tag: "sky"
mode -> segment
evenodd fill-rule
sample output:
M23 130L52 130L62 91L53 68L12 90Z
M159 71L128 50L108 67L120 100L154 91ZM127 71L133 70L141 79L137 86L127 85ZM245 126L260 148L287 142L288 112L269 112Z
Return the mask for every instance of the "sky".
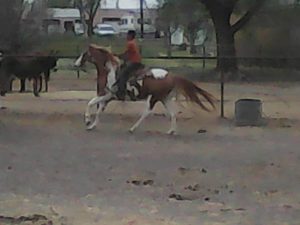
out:
M120 0L120 8L139 8L140 6L139 2L141 1L139 0ZM114 8L116 5L116 0L106 0L106 5L104 7L110 8ZM157 1L155 0L146 0L149 7L151 7L155 5Z

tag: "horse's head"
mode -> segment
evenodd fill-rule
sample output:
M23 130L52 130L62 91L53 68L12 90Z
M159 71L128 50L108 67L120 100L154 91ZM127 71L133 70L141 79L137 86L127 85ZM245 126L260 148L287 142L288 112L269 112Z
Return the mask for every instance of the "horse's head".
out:
M80 67L84 66L87 61L92 62L92 59L90 55L89 51L84 51L86 52L81 53L79 57L75 60L74 65L76 67Z
M81 54L76 60L74 64L76 67L80 67L84 66L86 62L90 62L91 63L96 64L99 66L104 66L105 68L105 64L109 61L115 66L118 67L120 66L120 62L118 58L111 53L110 49L93 44L90 44L87 50L82 53Z

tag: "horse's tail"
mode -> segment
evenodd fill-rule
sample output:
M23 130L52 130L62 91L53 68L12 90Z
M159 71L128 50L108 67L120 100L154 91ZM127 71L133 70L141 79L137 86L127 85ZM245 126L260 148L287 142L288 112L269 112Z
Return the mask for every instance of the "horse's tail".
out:
M197 104L198 105L203 109L206 111L212 111L205 105L203 103L199 95L203 96L208 102L211 105L212 109L215 109L215 106L214 101L216 101L216 98L211 94L195 85L194 83L184 78L180 77L174 77L175 82L175 86L176 88L179 92L181 94L185 97L187 98L187 100Z

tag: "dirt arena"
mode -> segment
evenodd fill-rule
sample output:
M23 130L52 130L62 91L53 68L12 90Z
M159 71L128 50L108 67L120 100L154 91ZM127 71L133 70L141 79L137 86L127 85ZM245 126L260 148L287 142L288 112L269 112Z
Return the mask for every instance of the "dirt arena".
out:
M179 133L176 137L163 134L169 129L169 121L164 115L161 107L157 107L155 113L145 121L135 134L129 134L127 130L138 118L144 103L111 103L101 118L101 122L96 130L87 133L83 121L83 115L87 101L94 96L95 81L93 76L84 75L79 79L71 72L62 75L58 72L52 76L49 93L42 93L40 98L35 98L32 93L21 94L13 93L2 99L2 104L8 108L0 111L0 225L20 223L20 216L28 216L36 214L36 219L23 220L24 224L50 224L153 225L277 225L293 225L300 224L300 122L300 89L298 83L230 84L226 85L226 120L220 120L218 111L210 114L182 103L179 107ZM263 127L235 127L232 121L235 100L245 97L258 98L263 100L264 115L269 123ZM200 85L219 98L219 85L205 83Z

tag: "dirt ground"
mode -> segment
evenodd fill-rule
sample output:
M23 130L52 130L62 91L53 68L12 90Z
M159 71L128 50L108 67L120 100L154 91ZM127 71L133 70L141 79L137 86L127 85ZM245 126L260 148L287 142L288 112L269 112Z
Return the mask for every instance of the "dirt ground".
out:
M300 106L299 102L300 90L298 83L230 84L226 85L226 120L220 120L218 111L209 114L183 103L179 107L179 133L176 137L163 134L168 130L169 121L162 113L162 108L158 107L153 115L132 135L126 131L137 120L144 103L123 103L113 102L101 117L101 123L96 130L87 133L83 121L83 114L87 101L94 96L94 77L84 76L78 79L72 73L61 76L54 76L50 83L50 92L41 94L41 98L36 98L30 93L23 94L13 93L0 100L7 109L0 111L0 225L20 223L20 216L41 215L48 217L34 220L34 224L71 224L78 225L87 224L116 225L235 225L293 225L300 224L300 147ZM235 127L232 122L235 100L245 97L258 98L263 100L264 116L268 118L266 127ZM219 88L217 84L199 84L218 97ZM33 224L29 220L23 224Z

